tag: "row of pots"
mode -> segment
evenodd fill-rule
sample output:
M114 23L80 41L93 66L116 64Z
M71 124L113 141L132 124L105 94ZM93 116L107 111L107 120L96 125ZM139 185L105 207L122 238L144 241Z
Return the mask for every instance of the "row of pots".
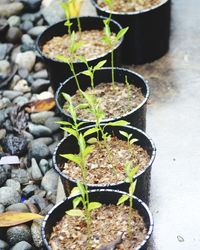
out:
M154 60L164 54L168 49L169 41L170 1L165 1L161 4L151 9L128 15L129 19L127 21L130 27L130 23L134 23L134 35L127 35L124 42L121 40L114 50L115 56L115 67L121 64L120 52L124 55L123 62L130 63L142 63ZM134 72L120 68L114 68L116 82L124 82L125 75L128 75L129 81L141 89L144 100L137 108L122 116L102 121L106 123L123 119L130 122L130 126L125 126L122 129L132 134L134 138L138 139L137 144L148 152L150 159L145 169L134 177L137 181L137 186L134 194L140 199L134 197L134 208L138 210L143 219L148 230L145 240L139 245L137 249L146 249L148 241L151 235L153 228L153 221L152 216L147 206L144 202L149 203L149 196L151 169L155 157L156 151L154 143L145 133L146 123L146 104L149 94L149 88L147 83L142 76ZM66 64L49 58L43 54L41 49L45 42L49 40L54 36L60 36L67 33L67 29L63 21L50 27L39 37L38 44L38 50L43 57L47 67L52 86L56 92L55 98L57 106L65 119L70 121L71 117L63 110L64 100L62 96L62 91L72 96L77 90L75 79L71 74L70 70ZM64 154L77 152L77 144L73 135L69 135L62 139L55 151L53 156L54 168L60 175L67 197L70 191L78 182L63 174L61 167L66 160L59 155ZM104 204L116 204L123 191L128 192L128 185L124 182L119 182L106 185L87 185L90 191L89 196L92 201L99 201ZM64 216L65 211L72 208L73 201L73 197L68 197L66 200L58 204L49 212L44 221L43 226L42 233L45 249L51 249L48 240L52 231L52 227ZM102 17L80 17L82 29L103 29ZM105 82L111 82L111 68L106 67L99 70L95 73L95 85ZM89 78L80 73L77 75L83 92L90 84ZM119 139L123 139L119 132L123 127L117 126L113 127L107 126L106 130L109 134L113 134ZM90 66L96 65L98 61L105 59L108 61L106 66L110 66L110 52L99 58L88 61ZM116 33L122 28L116 21L111 21L111 30ZM83 63L78 62L74 64L76 73L81 72L86 68ZM87 126L81 129L82 132L86 131L88 127L94 126L94 122L89 120L84 120ZM103 13L94 0L93 3L97 9L97 13L106 16L107 12ZM72 19L72 28L77 31L77 19ZM113 13L113 18L120 22L122 16L124 16ZM164 30L159 26L163 17ZM140 48L133 42L132 38L140 44ZM144 50L144 47L149 49L154 55ZM97 134L93 133L90 137L97 137ZM127 23L121 22L122 26L127 26ZM150 42L149 37L157 39ZM146 24L153 25L152 29ZM155 44L159 41L160 47ZM136 23L140 24L137 29ZM140 43L141 39L145 43ZM154 33L149 34L150 30ZM131 46L130 50L127 48ZM81 118L78 122L82 121Z

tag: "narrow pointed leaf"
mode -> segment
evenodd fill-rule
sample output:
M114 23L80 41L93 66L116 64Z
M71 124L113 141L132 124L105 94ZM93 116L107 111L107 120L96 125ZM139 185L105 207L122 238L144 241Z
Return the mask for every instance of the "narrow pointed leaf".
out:
M94 147L93 146L90 146L86 147L86 148L83 153L84 158L85 157L91 153L93 151Z
M94 65L94 71L95 71L103 67L107 61L108 60L102 60L104 61L100 61L95 67Z
M79 192L80 192L82 197L86 196L85 195L85 188L83 184L79 181L77 182L77 186L79 190Z
M77 138L77 136L78 138L77 133L74 129L65 127L61 127L61 129L67 132Z
M75 197L77 198L73 199L73 207L75 210L80 203L81 201L82 203L82 197Z
M130 123L124 120L120 120L115 122L110 122L105 126L124 126L129 124Z
M71 191L69 196L72 196L80 194L78 187L74 187Z
M119 40L125 35L129 28L130 27L127 27L122 29L118 32L117 37L118 41Z
M79 165L81 164L81 159L78 155L72 154L60 154L60 156L69 160Z
M71 126L73 125L69 122L65 121L56 121L55 123L62 125Z
M134 138L130 140L130 143L131 145L138 141L139 140Z
M118 132L126 138L128 138L128 133L124 131L120 131Z
M93 74L90 70L86 70L81 73L87 76L92 77L93 75Z
M69 64L69 62L68 58L64 57L66 56L61 55L57 55L56 58L56 59L65 63Z
M88 139L87 142L89 144L96 144L98 142L97 138L91 137L93 138Z
M90 211L101 207L103 205L99 202L90 202L88 206L88 210Z
M128 197L130 196L123 194L125 195L122 195L119 199L117 203L117 205L119 205L123 203L130 198Z
M135 181L132 183L131 184L129 188L129 194L132 195L133 195L135 190L137 181Z
M82 210L78 209L72 209L67 211L66 210L66 214L70 215L69 216L84 217L84 212Z
M89 129L84 133L84 137L85 137L94 133L98 132L99 130L99 129L95 127L90 129Z

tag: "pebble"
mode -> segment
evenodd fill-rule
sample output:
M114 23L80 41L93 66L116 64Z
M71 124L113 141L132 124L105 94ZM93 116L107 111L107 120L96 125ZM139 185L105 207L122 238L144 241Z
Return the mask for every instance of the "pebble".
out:
M38 79L34 81L33 81L31 86L32 88L32 92L35 93L41 93L43 91L47 90L50 85L50 81L45 79Z
M29 179L29 175L27 171L28 170L22 169L15 169L15 168L11 170L11 178L15 180L16 180L22 184L26 184L28 183L30 178Z
M0 214L4 212L5 211L5 207L1 204L0 205ZM0 244L0 250L1 248L1 242Z
M16 155L20 156L24 155L27 151L27 147L28 143L26 139L22 136L16 136L12 134L10 134L6 136L3 141L3 147L5 151L6 152L12 155Z
M41 17L41 11L39 11L35 13L26 13L21 16L22 21L30 21L34 23L36 23Z
M49 157L50 154L48 146L43 143L37 144L39 143L32 143L30 148L29 151L29 159L34 158L35 158L38 163L40 160L45 158L45 159Z
M11 103L9 99L10 98L3 98L1 99L0 100L0 110L8 107Z
M33 159L32 157L31 162L31 174L34 181L38 181L42 179L43 176L39 167L34 157Z
M41 137L36 139L34 139L31 143L35 144L33 143L38 144L44 144L48 146L49 145L53 142L53 139L50 137Z
M14 26L18 27L20 24L21 20L19 16L14 15L10 17L9 16L8 20L7 20L11 28L12 27L16 27Z
M31 116L30 117L32 122L38 124L42 124L44 125L46 120L49 118L54 116L55 114L55 112L51 111L42 111L44 112L40 112L31 114Z
M51 131L48 127L41 125L36 125L32 123L29 122L28 124L29 132L35 136L38 137L49 136L53 133Z
M31 28L28 32L29 36L30 34L31 36L36 38L38 36L46 30L48 26L38 26Z
M22 33L20 29L21 28L15 27L10 27L8 31L7 30L6 38L7 42L13 43L16 44L20 43L22 35Z
M32 238L34 243L37 248L41 248L43 244L42 241L42 237L41 232L42 224L43 220L41 219L37 219L39 220L34 220L31 227Z
M26 51L28 52L18 53L15 60L15 61L19 66L20 67L25 68L30 72L34 66L34 65L36 61L36 56L34 52L32 51Z
M34 138L32 134L26 131L22 131L22 135L25 137L28 142L31 142Z
M6 137L6 130L4 129L0 129L0 141Z
M10 63L6 60L1 60L0 63L0 74L3 74L7 76L10 72L11 71L11 67Z
M46 22L50 25L55 24L55 23L60 21L64 19L65 18L65 14L62 8L59 3L59 2L54 1L53 3L52 3L48 6L42 9L42 14Z
M1 110L0 111L0 125L3 124L4 120L5 122L6 117L5 113L5 109Z
M45 65L41 62L37 62L34 67L35 72L37 72L42 71L45 67Z
M45 174L49 169L49 162L45 159L41 159L39 163L39 166L43 174Z
M20 91L10 90L6 90L3 92L3 96L7 98L11 101L15 98L19 96L22 96L24 94Z
M44 190L48 192L55 193L57 189L58 181L58 175L55 171L54 169L50 169L45 175L42 180L41 185Z
M51 92L47 91L45 91L43 92L38 95L37 96L38 101L39 100L43 100L51 98L54 98L54 96Z
M17 203L19 203L21 198L20 194L14 189L11 187L1 187L0 190L0 203L5 206L7 206Z
M18 192L20 193L21 191L21 185L17 180L11 179L7 179L6 184L5 182L5 186L10 187L14 189Z
M48 201L39 195L33 195L33 196L29 198L29 200L30 202L38 207L40 211L43 210L47 205L48 207Z
M53 133L59 130L60 128L60 124L55 123L58 121L60 121L60 118L58 117L51 117L47 119L45 123L45 126L49 128Z
M33 39L27 34L24 34L22 37L22 43L28 47L33 48L33 47L35 43Z
M29 212L29 210L27 206L23 203L18 203L11 205L6 208L6 211L10 211L23 212Z
M29 226L25 224L20 224L22 225L19 225L11 227L8 229L6 234L7 236L8 243L13 246L14 245L19 242L24 241L31 242L32 238L31 236L31 232Z
M31 87L28 86L28 82L24 79L23 79L19 81L18 81L14 88L12 89L18 91L19 91L24 93L29 92L31 91Z
M36 79L41 79L39 78L44 79L48 78L48 73L46 69L41 69L43 70L37 71L37 72L33 74L33 78Z
M27 69L25 68L19 68L18 71L18 75L14 75L19 77L17 81L16 79L15 85L22 77L24 79L28 77L29 73Z
M11 165L5 164L1 166L4 168L4 169L7 175L7 179L11 178L11 169L12 169Z
M39 10L41 4L41 0L21 0L22 4L23 3L25 11L30 12L35 12Z
M0 168L0 187L4 184L7 179L7 175L3 167L1 165Z
M10 16L19 14L23 9L24 7L22 3L18 2L13 2L15 3L1 4L0 12L0 16L3 17L10 17Z
M10 89L12 89L13 91L13 89L17 83L21 78L17 73L13 78L10 85ZM18 72L19 74L19 69Z
M20 242L16 244L16 245L11 248L11 250L30 250L34 248L27 242L25 241L20 241Z
M8 243L0 239L0 249L3 250L8 250L9 249L9 245L7 244Z
M38 186L33 184L30 184L26 186L22 191L22 195L26 198L28 198L32 196L33 194L34 196L34 192L39 188Z
M58 142L56 142L52 143L50 146L49 144L49 148L51 155L53 155L56 148L58 144Z
M22 106L27 103L29 102L28 98L24 96L20 96L16 98L13 100L13 103L19 105L17 106Z
M45 215L55 206L52 204L50 204L41 211L41 215Z
M13 44L9 43L0 43L0 60L4 60L8 54L9 54L13 47Z
M33 23L31 21L27 20L23 22L20 24L20 29L24 32L28 32L28 30L29 30L33 27Z

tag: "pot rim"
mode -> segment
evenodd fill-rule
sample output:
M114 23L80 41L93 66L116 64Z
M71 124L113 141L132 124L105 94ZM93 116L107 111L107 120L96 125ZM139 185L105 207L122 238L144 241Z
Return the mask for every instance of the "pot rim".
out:
M36 40L36 48L40 55L42 57L48 60L50 60L56 63L60 63L64 65L66 65L66 63L53 58L48 57L45 53L42 52L41 45L39 44L41 39L45 32L46 32L53 27L54 27L62 23L64 27L64 21L65 23L66 19L63 20L58 22L50 26L41 33ZM100 20L105 20L106 18L107 17L99 16L80 16L80 23L82 19L91 18L89 19ZM110 50L105 53L97 57L86 60L89 62L93 62L91 61L97 60L103 57L111 52L113 50ZM115 46L113 49L114 50L115 50L120 47L124 39L123 36ZM110 21L116 25L119 29L120 31L122 28L122 26L116 21L112 19ZM78 61L76 62L72 62L78 65L81 64L83 64L83 62ZM70 20L74 21L78 18L70 18Z
M150 93L150 89L148 85L148 81L144 79L144 77L136 72L128 69L116 67L114 67L114 70L124 72L124 76L126 72L135 75L140 78L143 82L146 89L146 95L144 96L144 100L135 108L128 112L120 116L115 116L111 118L104 119L103 118L102 123L114 122L113 121L117 119L122 119L129 115L130 115L138 110L143 107L146 103L149 97ZM62 83L61 83L56 92L55 95L56 106L57 106L59 110L62 114L71 118L71 115L64 110L61 106L58 100L59 95L61 94L60 92L63 86L64 85L66 84L74 78L76 77L72 76L71 77ZM83 121L88 123L95 122L94 120L84 119L78 117L77 120L79 122ZM112 68L110 67L104 67L98 70L99 71L104 71L110 70L110 72ZM83 73L81 72L80 71L79 73L75 75L79 76Z
M134 179L136 179L143 175L152 165L155 159L156 153L156 147L152 139L143 131L135 127L134 127L126 125L124 126L117 126L120 127L127 128L131 129L130 128L138 133L140 133L149 140L150 144L152 148L152 154L148 163L145 167L145 169L141 171L134 176ZM74 183L77 183L78 179L74 179L71 177L64 174L63 173L60 169L57 163L56 158L57 152L61 144L70 136L73 136L71 135L67 135L58 143L54 151L52 159L53 159L53 167L59 175L67 181L69 180L70 181ZM90 184L86 183L89 188L93 186L96 190L97 189L104 187L106 189L110 187L111 188L114 186L123 184L124 182L125 181L121 181L114 183ZM90 125L80 129L80 131L94 127L94 125ZM103 126L107 124L103 123L101 125Z
M162 1L158 4L149 8L144 8L146 9L130 12L119 12L107 10L99 6L96 2L96 0L91 0L92 3L95 8L99 10L108 14L116 15L125 16L137 15L140 14L145 13L158 8L165 4L166 3L170 1L171 0L160 0Z
M137 247L135 250L139 250L144 246L151 236L153 231L154 223L153 216L147 204L137 197L133 195L134 200L136 200L146 211L148 215L150 224L145 238ZM52 212L63 203L68 200L72 199L79 195L75 195L73 196L69 196L64 199L54 206L47 214L44 219L42 223L42 230L41 228L43 242L48 249L51 250L51 249L46 238L45 231L46 223ZM100 189L93 189L88 191L89 193L102 192L112 192L120 194L127 194L126 192L118 190L106 189L102 188Z

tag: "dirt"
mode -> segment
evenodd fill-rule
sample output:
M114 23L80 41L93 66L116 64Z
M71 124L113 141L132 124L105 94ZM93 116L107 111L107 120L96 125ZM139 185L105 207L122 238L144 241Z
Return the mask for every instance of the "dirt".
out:
M132 228L133 228L130 238L128 232L128 215L129 207L122 205L118 206L112 205L102 205L102 207L96 209L91 212L91 250L109 249L102 247L117 240L122 236L122 242L116 245L116 250L123 250L134 249L145 239L147 232L143 219L136 210L132 209ZM84 218L80 217L73 217L66 214L62 219L53 229L50 239L49 243L52 249L53 250L86 250L87 238L87 233L86 224Z
M87 160L87 176L86 180L88 184L102 184L117 183L121 181L124 181L127 176L124 169L124 164L127 162L132 162L133 167L136 166L139 168L138 173L145 169L150 159L148 154L140 145L132 144L129 148L127 141L120 140L115 137L110 137L107 143L108 150L105 145L101 140L101 144L96 143L92 152L88 155ZM82 175L80 167L74 163L69 161L64 164L63 172L66 176L70 176L73 179L78 180L76 179L82 180Z
M87 88L86 93L95 97L97 103L99 103L99 109L104 112L104 119L107 119L123 115L138 107L143 101L144 97L142 93L140 88L138 88L132 84L128 85L131 87L129 91L125 84L121 83L115 83L115 89L112 88L112 83L101 83L94 88L93 91L91 87ZM86 109L77 109L77 116L82 119L95 120L95 116L91 112L89 109L85 108ZM86 103L86 99L85 101L78 90L75 95L72 97L72 101L75 107L76 106L81 103ZM67 103L64 107L67 111ZM128 98L130 94L130 99Z
M119 12L131 12L138 11L150 8L161 3L161 0L114 0L113 2L112 11ZM109 8L104 1L105 0L97 0L97 2L99 6L108 10L109 10Z
M81 47L77 49L76 54L74 60L75 61L79 61L76 57L77 56L81 56L85 57L86 60L91 60L101 56L109 52L112 48L106 43L102 40L104 36L104 31L102 30L85 30L87 31L77 32L75 33L76 41L79 42L81 41L83 43ZM62 36L56 36L54 37L50 40L43 46L42 51L47 57L54 59L59 55L66 56L64 57L69 58L70 52L69 53L70 43L70 35L66 34ZM115 34L114 33L110 36L114 38Z

